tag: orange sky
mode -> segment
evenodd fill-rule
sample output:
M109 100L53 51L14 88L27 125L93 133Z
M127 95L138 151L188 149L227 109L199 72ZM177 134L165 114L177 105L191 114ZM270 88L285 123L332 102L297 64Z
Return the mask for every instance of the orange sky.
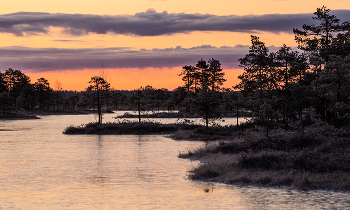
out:
M251 31L197 31L184 31L154 35L148 35L88 32L83 34L62 31L62 27L57 27L53 24L45 28L46 32L41 32L37 29L40 25L29 25L23 24L5 30L5 32L0 32L0 48L6 49L10 48L27 47L22 49L21 53L29 49L31 54L26 55L22 58L18 54L18 58L24 60L26 65L19 65L20 60L12 59L16 54L11 57L3 57L0 63L0 67L19 69L31 77L32 83L41 77L48 79L53 88L56 80L61 82L64 90L83 90L88 86L88 82L92 76L99 75L101 70L99 61L89 67L83 66L72 69L68 67L51 69L45 59L52 61L55 57L43 54L39 55L43 58L42 63L38 62L34 65L31 61L37 59L36 50L47 49L54 51L58 49L78 50L83 49L103 49L98 55L101 61L108 57L106 64L108 75L108 80L115 89L131 90L141 86L150 85L156 88L166 88L171 90L182 84L181 77L177 76L181 71L181 65L194 65L201 57L189 59L185 63L173 64L168 67L146 66L142 68L138 68L134 65L110 68L117 65L109 63L114 59L109 55L104 56L103 50L109 48L123 48L133 50L130 57L137 53L139 61L130 61L136 62L157 56L167 56L167 49L155 54L152 49L163 49L181 47L186 49L206 45L214 46L218 48L222 46L250 45L250 39ZM325 5L332 10L343 9L350 10L350 0L259 0L218 0L214 2L207 0L131 0L125 1L97 0L52 0L48 1L36 0L3 0L0 9L0 15L21 12L37 12L69 14L96 15L108 15L113 16L124 15L129 18L137 13L143 13L150 10L160 13L166 10L169 15L186 13L187 14L215 15L220 17L233 15L244 16L249 19L249 15L314 13L317 7ZM283 31L278 32L272 31L255 31L253 35L257 35L268 46L274 46L278 47L284 44L294 47L296 46L291 29L287 32ZM239 82L237 78L243 71L231 66L225 70L227 82L224 87L231 87ZM84 59L96 58L95 53L77 51L74 58L80 58L79 52ZM14 30L22 28L28 27L22 35L15 34ZM52 55L65 58L70 58L71 54L60 53ZM122 57L117 57L122 62L128 52L124 49ZM201 55L200 48L192 55ZM147 54L141 55L141 49L145 49ZM41 66L42 70L36 70L37 66ZM217 54L213 54L209 56L216 58ZM31 29L39 31L31 33ZM228 56L226 52L221 56Z
M183 85L181 77L177 75L181 72L182 67L176 67L178 68L164 69L147 68L140 71L139 69L107 69L107 78L113 88L120 90L132 90L142 86L150 85L156 88L166 88L171 90ZM33 83L39 78L43 77L49 81L51 87L55 89L56 81L61 82L62 88L65 90L75 90L79 91L84 90L89 85L88 82L92 76L96 75L101 76L101 70L76 70L74 71L55 72L35 73L26 73L30 77ZM244 71L241 69L224 69L226 81L224 87L230 88L239 82L237 78Z

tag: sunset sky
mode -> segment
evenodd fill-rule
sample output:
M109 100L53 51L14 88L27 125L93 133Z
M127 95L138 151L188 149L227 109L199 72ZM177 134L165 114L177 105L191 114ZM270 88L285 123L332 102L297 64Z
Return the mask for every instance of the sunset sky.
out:
M317 7L325 6L343 22L350 21L350 0L218 0L214 1L204 0L65 0L2 0L0 11L0 71L4 72L8 68L18 69L30 76L33 83L41 76L48 80L54 89L56 81L60 81L64 90L84 90L92 76L104 73L111 86L120 90L131 90L142 86L151 85L156 88L167 88L171 90L182 84L181 77L177 76L184 65L194 65L202 58L206 60L210 58L219 59L226 74L226 88L239 83L237 76L242 73L237 60L249 52L250 35L259 36L273 52L284 44L296 48L292 28L301 28L303 24L319 24L311 19Z

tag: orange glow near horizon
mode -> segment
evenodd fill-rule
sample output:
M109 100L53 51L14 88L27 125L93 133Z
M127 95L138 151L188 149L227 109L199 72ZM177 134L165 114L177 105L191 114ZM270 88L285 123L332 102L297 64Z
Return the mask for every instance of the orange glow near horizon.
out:
M180 66L175 68L169 68L157 69L153 68L139 69L110 69L106 70L104 76L111 85L111 88L118 90L131 90L136 89L142 86L150 85L155 88L164 88L171 90L183 85L183 82L178 74L182 71ZM55 89L55 85L56 81L61 82L63 90L83 91L88 87L88 83L93 76L101 76L101 70L77 70L73 71L66 71L44 72L35 73L29 72L23 72L31 78L31 82L34 83L40 78L44 78L48 80L51 88ZM224 70L227 81L224 83L224 87L229 88L239 83L238 76L243 73L243 69L228 69Z
M261 41L265 42L265 46L283 46L283 44L292 47L297 46L292 33L275 33L265 32L253 33L231 32L216 32L218 31L200 32L196 31L189 33L180 33L172 35L154 36L148 36L144 37L109 34L91 34L78 37L74 37L60 33L60 29L51 27L50 36L27 36L19 37L9 34L0 34L1 44L0 42L0 47L17 46L36 48L71 48L75 49L84 48L99 48L122 47L126 47L134 50L160 48L168 48L180 46L184 48L189 48L204 45L209 45L217 47L225 46L229 46L233 47L237 45L251 45L251 35L259 36ZM61 40L71 40L69 41L59 41Z

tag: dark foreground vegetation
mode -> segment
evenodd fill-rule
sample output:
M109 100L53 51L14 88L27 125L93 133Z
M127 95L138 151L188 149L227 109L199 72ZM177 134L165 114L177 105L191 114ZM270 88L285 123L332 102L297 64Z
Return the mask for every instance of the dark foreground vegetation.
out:
M202 164L197 168L193 169L190 178L198 180L221 182L229 184L257 185L266 186L282 186L305 189L309 189L350 190L350 130L336 129L332 126L327 125L319 120L314 124L306 127L303 133L295 127L291 127L288 131L280 128L272 129L268 138L265 134L265 131L261 127L236 129L238 132L229 133L219 141L208 143L204 148L200 148L195 150L180 154L179 157L200 160ZM179 131L172 136L179 139L193 138L195 136L202 138L205 137L203 133ZM208 133L207 138L211 135L217 136L217 131L212 134ZM219 133L224 134L223 130Z

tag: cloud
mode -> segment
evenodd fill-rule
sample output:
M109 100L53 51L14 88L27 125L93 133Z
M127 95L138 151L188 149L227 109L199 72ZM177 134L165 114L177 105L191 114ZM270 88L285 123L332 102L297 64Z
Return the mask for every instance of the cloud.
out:
M221 16L206 14L169 13L165 11L158 13L155 9L151 8L145 12L137 13L134 15L118 15L114 16L106 15L76 14L50 13L22 12L0 15L0 33L11 33L17 36L30 35L47 34L52 26L62 28L62 32L74 36L80 36L90 33L103 34L107 33L142 36L153 36L168 35L178 33L188 33L194 31L210 31L251 32L263 31L275 33L285 32L286 33L292 33L292 28L301 28L303 24L312 24L317 22L312 19L313 14L277 14L255 15L237 16L235 15ZM350 15L350 10L334 10L330 13L337 16L341 21L347 20Z
M51 41L60 42L85 42L87 41L77 40L53 40Z
M212 58L218 59L221 63L224 69L239 68L239 64L238 59L243 57L248 53L249 49L248 45L225 46L217 47L209 45L202 45L189 48L184 48L180 46L169 48L163 48L143 49L137 50L130 48L121 47L109 48L80 48L76 49L54 48L33 48L13 46L14 47L4 47L0 48L0 69L3 70L10 68L22 70L25 72L40 72L68 70L97 69L101 67L101 60L106 66L106 68L115 69L121 69L136 68L140 69L149 68L170 68L188 65L194 65L201 59L208 60ZM270 46L269 49L272 52L277 51L280 47Z
M147 9L145 13L149 14L152 13L156 13L156 10L154 8L151 8Z
M227 46L217 47L209 45L203 45L190 48L183 48L179 46L172 48L165 48L143 49L137 50L130 48L86 48L82 49L46 48L10 47L4 47L0 48L0 69L4 70L10 68L23 70L25 72L39 72L65 70L98 69L103 61L107 68L137 68L141 69L150 67L157 68L169 68L187 65L194 65L202 58L206 60L213 58L220 60L224 68L238 68L238 59L243 57L249 50L249 46L239 45L233 47Z

